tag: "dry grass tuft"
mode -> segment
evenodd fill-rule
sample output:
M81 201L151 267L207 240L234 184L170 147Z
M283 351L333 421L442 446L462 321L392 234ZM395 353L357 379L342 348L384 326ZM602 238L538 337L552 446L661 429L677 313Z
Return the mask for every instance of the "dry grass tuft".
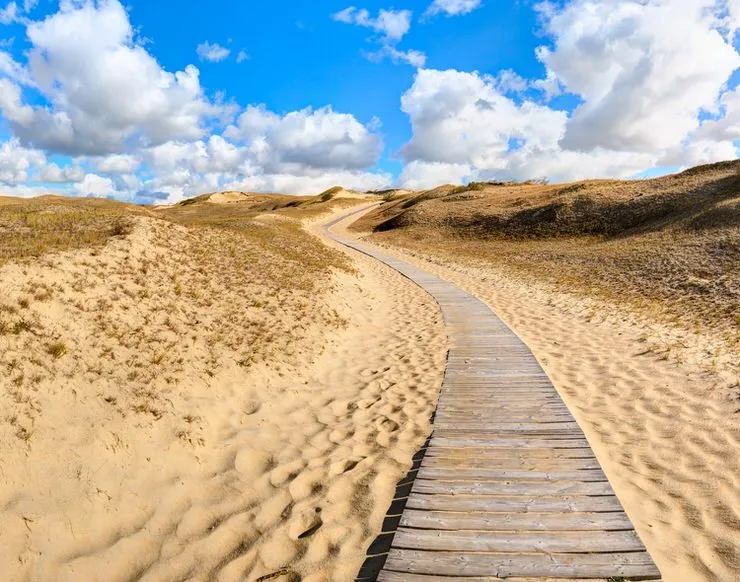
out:
M49 344L47 348L47 353L51 355L54 359L58 359L62 357L67 354L67 348L64 342L58 341Z

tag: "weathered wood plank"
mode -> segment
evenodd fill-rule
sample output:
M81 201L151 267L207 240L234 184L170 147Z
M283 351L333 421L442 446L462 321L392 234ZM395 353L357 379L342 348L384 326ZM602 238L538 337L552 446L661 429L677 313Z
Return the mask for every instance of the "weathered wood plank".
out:
M556 459L536 458L525 456L498 458L477 458L473 456L454 457L432 456L425 456L422 462L422 468L443 468L459 470L463 468L498 469L514 469L544 471L552 469L561 470L571 470L600 469L600 465L595 458Z
M454 447L468 446L477 447L485 446L491 448L499 447L510 448L516 448L520 447L525 448L584 448L589 446L585 439L559 439L553 438L543 439L531 438L533 439L515 438L497 438L491 435L467 435L463 437L445 436L447 437L433 436L431 442L431 446Z
M389 553L384 569L391 571L453 576L496 576L500 577L523 576L556 577L606 577L627 576L645 579L656 579L661 576L647 552L622 552L578 554L486 554L393 549Z
M405 506L412 509L444 511L505 511L519 513L531 511L543 513L551 511L558 512L568 511L581 512L599 512L622 511L622 507L618 499L613 495L591 496L524 496L514 495L510 496L502 495L447 495L411 493Z
M377 582L456 582L456 580L447 576L442 576L419 574L414 574L388 571L383 569L377 579ZM497 582L505 579L501 578L488 576L480 577L469 577L467 576L463 579L467 582ZM506 582L532 582L531 578L524 580L519 578L515 580L510 578ZM366 582L359 580L355 582Z
M517 552L536 553L540 552L551 553L627 552L640 551L644 549L641 541L634 531L615 531L559 532L546 531L529 532L509 531L502 532L480 531L442 531L401 527L396 532L393 542L395 548L406 549L475 552L493 552L504 553Z
M614 493L608 482L504 482L488 481L490 482L428 480L416 478L411 492L420 493L429 493L455 495L466 494L511 495L520 495L524 496L537 495L557 496L564 495L613 495Z
M489 459L541 459L546 460L569 459L595 459L593 452L589 449L509 449L503 448L493 449L469 448L465 449L449 448L441 448L427 449L424 458L440 457L450 459L479 459L483 461Z
M471 447L463 449L455 448L443 448L427 449L424 458L433 458L438 457L450 459L471 459L484 461L488 459L498 460L515 459L515 460L526 459L556 460L561 459L595 459L593 452L589 449L518 449L510 448L484 449Z
M493 423L497 422L510 424L525 423L535 421L541 424L556 424L565 422L569 422L568 417L556 416L537 416L530 414L516 414L512 412L506 415L500 413L492 414L478 414L474 416L462 414L452 414L444 412L437 412L436 420L449 423L454 421L472 423Z
M541 422L533 421L523 422L502 420L498 420L489 424L486 431L484 426L481 431L481 438L488 439L497 432L505 433L509 433L515 430L519 430L524 431L528 430L549 429L557 429L578 435L576 438L581 439L585 439L585 435L578 425L566 424L571 421L561 422ZM475 422L479 419L474 418L465 420L467 422ZM446 416L444 411L439 414L442 417ZM478 438L474 436L470 437L466 436L465 438ZM511 437L505 436L501 438L509 438ZM444 429L449 432L450 428ZM529 426L520 426L522 425L531 425Z
M622 512L581 513L577 512L550 513L514 512L457 512L408 509L402 515L400 525L408 527L439 530L537 531L613 531L632 530L632 525L628 517Z
M552 428L546 424L541 428L532 428L528 429L515 427L507 428L500 426L488 427L484 423L466 422L461 421L456 427L454 422L447 422L434 431L438 438L458 436L465 437L471 436L475 438L486 436L490 438L549 439L571 440L583 438L583 433L578 429L568 428L564 429Z
M524 407L499 407L487 406L481 407L474 410L442 405L437 410L437 416L444 416L452 418L497 418L501 421L520 422L517 418L524 418L528 420L542 422L569 422L573 420L571 413L566 409L554 407L549 408L528 406Z
M494 481L514 480L523 481L569 481L592 482L607 481L606 477L600 469L572 470L559 470L541 471L530 469L504 469L469 467L422 467L418 472L417 478L426 479L453 480Z
M528 404L495 404L486 403L476 408L478 414L491 414L500 415L509 414L513 416L518 414L537 415L541 415L545 417L548 415L556 415L568 418L572 418L570 411L562 406L548 406ZM461 403L444 403L438 409L438 414L465 414L470 413L472 407L469 404L467 408Z

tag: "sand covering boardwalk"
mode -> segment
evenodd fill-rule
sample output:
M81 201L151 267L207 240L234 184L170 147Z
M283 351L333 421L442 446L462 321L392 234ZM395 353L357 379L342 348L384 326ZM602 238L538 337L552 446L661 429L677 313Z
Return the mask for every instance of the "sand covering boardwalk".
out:
M504 578L572 578L652 580L661 576L617 499L583 433L529 349L483 302L454 285L414 266L332 233L327 234L337 241L388 264L428 291L440 304L449 336L449 358L432 434L378 581L401 582L448 580L494 580Z

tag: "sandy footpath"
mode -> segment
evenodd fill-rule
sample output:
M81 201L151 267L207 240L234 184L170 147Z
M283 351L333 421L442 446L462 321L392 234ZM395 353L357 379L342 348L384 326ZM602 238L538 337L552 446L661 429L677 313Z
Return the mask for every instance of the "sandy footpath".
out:
M736 369L729 360L718 361L707 355L706 341L679 334L680 348L676 348L676 332L647 322L606 304L561 293L546 285L516 280L492 267L481 264L453 264L439 257L409 252L383 245L382 250L443 277L484 300L530 346L580 424L632 521L667 582L715 581L726 582L740 580L740 388Z
M265 576L278 582L298 579L308 582L352 580L363 561L365 551L378 532L397 483L411 465L411 458L431 431L429 420L437 398L446 356L446 338L438 308L429 296L397 273L362 255L352 254L357 273L338 273L317 304L347 321L343 329L308 328L286 353L275 353L270 368L261 362L246 370L233 364L226 369L189 371L190 359L180 358L179 379L165 394L167 414L116 414L116 382L97 388L105 380L68 366L65 375L39 379L27 395L14 392L10 374L0 374L2 394L17 394L13 405L23 408L12 425L5 417L0 448L0 577L4 581L74 582L83 581L255 581ZM0 270L0 283L10 303L27 278L62 272L67 260L78 271L131 256L142 233L136 230L132 241L117 241L91 257L88 251L67 252L50 263L21 268L9 265ZM206 343L194 322L168 330L173 352L188 347L194 359ZM69 324L70 308L56 298L30 308L48 328ZM145 309L162 310L153 297L120 316L133 317ZM13 348L16 335L0 336L2 349ZM79 354L101 346L75 344ZM185 236L177 226L165 238ZM17 426L32 419L26 435ZM39 352L39 362L51 356ZM18 351L16 358L32 357Z

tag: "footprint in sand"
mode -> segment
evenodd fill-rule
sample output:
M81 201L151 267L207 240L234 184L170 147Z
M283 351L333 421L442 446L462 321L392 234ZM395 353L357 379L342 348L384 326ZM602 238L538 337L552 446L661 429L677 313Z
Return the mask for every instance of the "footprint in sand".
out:
M245 449L237 453L234 462L234 468L243 476L249 478L256 478L262 475L269 470L274 462L271 455L266 452L250 449Z
M399 428L399 424L393 420L385 416L377 425L379 430L383 431L387 433L391 433L397 431Z
M356 460L348 459L335 462L330 465L328 475L332 477L348 472L354 469L362 459Z
M248 415L252 415L259 411L262 403L255 399L249 399L244 403L243 408L244 414Z

